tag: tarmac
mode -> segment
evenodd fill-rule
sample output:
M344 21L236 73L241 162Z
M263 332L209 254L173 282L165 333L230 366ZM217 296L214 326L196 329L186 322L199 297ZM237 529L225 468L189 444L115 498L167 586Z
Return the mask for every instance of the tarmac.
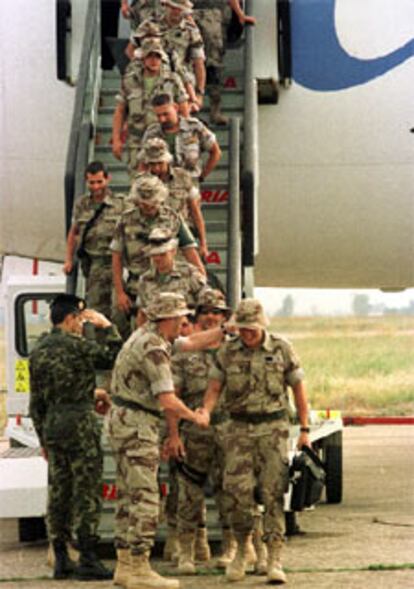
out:
M370 425L346 427L344 431L344 499L340 505L320 504L314 509L301 513L298 518L302 534L290 538L287 543L284 560L285 569L288 575L288 586L294 589L329 589L333 588L360 589L409 589L414 587L414 427L409 425ZM46 563L46 543L21 544L17 540L17 523L13 520L2 520L0 524L0 589L67 589L71 588L106 589L113 586L112 582L94 582L54 581L51 577L51 570ZM265 587L265 577L250 575L243 582L228 584L213 566L204 566L196 577L180 577L182 589L215 589L229 586L235 589ZM175 576L174 567L155 559L155 567L164 574Z

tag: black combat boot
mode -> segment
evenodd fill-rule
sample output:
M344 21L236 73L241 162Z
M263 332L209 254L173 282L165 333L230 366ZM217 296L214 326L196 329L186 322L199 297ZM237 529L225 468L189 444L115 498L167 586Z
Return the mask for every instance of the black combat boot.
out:
M74 562L70 560L67 550L67 546L64 540L57 539L53 541L53 548L55 556L55 560L54 569L53 575L54 579L66 579L71 577L74 571L76 566Z
M79 565L74 569L73 578L86 581L93 580L108 580L113 578L113 573L104 566L100 561L96 553L97 542L97 538L93 536L88 536L84 537L79 537L79 548L80 552Z

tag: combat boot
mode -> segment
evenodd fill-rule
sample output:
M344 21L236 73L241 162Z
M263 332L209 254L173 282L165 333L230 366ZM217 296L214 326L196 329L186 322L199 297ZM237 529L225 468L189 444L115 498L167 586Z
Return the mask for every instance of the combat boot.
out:
M163 559L177 563L179 558L179 552L180 550L178 538L178 533L176 528L169 526L167 530L167 536L166 541L164 547L163 555Z
M222 114L221 109L221 95L219 89L214 88L210 90L209 96L210 100L210 123L222 126L229 124L229 119Z
M266 575L267 573L268 553L266 544L262 540L262 533L260 529L253 531L253 544L256 552L257 558L254 568L255 573L259 575Z
M194 531L188 531L179 534L179 538L180 550L178 564L178 573L182 575L192 575L196 573L195 562L195 541L196 535Z
M180 585L179 580L173 579L167 579L161 576L151 568L149 560L149 553L145 552L137 555L130 554L130 564L132 569L132 573L128 578L126 586L126 589L178 589Z
M117 549L116 553L117 555L117 561L115 569L114 574L113 580L115 585L119 585L125 587L127 583L128 577L133 573L132 568L130 562L130 555L129 550L124 548L125 549Z
M249 534L234 534L237 542L237 548L235 556L233 560L229 564L226 568L226 579L231 582L235 582L243 580L245 578L246 570L246 555L248 550Z
M70 542L66 542L67 551L70 559L75 565L79 559L79 553ZM55 553L51 542L48 547L47 558L47 566L54 569L55 563Z
M66 579L72 577L74 571L77 565L72 561L70 559L68 554L66 542L62 540L57 539L53 541L54 563L53 579Z
M284 572L281 563L281 554L283 546L283 542L280 540L272 540L268 542L268 553L267 576L267 582L271 584L283 584L287 582L286 574Z
M217 560L217 567L221 569L225 569L230 562L234 559L236 553L237 547L237 543L235 538L231 529L227 528L222 530L222 535L221 554Z
M79 563L74 572L73 577L79 580L107 580L112 579L113 573L109 570L101 563L96 554L97 542L97 538L93 536L85 536L83 537L79 537L79 544L80 554Z
M195 541L195 561L208 562L211 558L211 552L210 547L208 542L207 527L198 527L196 532Z
M246 567L249 572L254 572L256 564L258 559L253 541L253 532L249 534L246 545L246 555L245 553L246 560Z

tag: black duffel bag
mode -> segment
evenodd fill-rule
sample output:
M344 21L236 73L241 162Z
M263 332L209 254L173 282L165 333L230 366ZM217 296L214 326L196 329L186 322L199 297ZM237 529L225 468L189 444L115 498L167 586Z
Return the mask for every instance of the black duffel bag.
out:
M319 501L321 497L326 478L326 471L324 465L317 455L308 446L303 446L301 450L293 459L290 469L290 481L292 485L292 492L290 509L293 511L301 511L305 508L310 507Z

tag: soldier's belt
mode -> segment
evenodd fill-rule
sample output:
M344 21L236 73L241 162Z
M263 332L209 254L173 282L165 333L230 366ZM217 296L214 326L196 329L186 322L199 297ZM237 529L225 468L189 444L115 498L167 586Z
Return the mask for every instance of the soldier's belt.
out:
M183 462L177 460L175 463L178 471L180 474L193 483L201 487L205 484L208 475L204 472L202 472Z
M286 413L285 408L280 410L268 413L230 413L231 419L242 422L247 423L258 424L266 422L270 422L285 417Z
M130 400L127 400L115 395L110 397L112 401L116 406L128 408L135 411L142 411L150 414L158 418L161 418L161 412L156 410L145 407L138 403Z

